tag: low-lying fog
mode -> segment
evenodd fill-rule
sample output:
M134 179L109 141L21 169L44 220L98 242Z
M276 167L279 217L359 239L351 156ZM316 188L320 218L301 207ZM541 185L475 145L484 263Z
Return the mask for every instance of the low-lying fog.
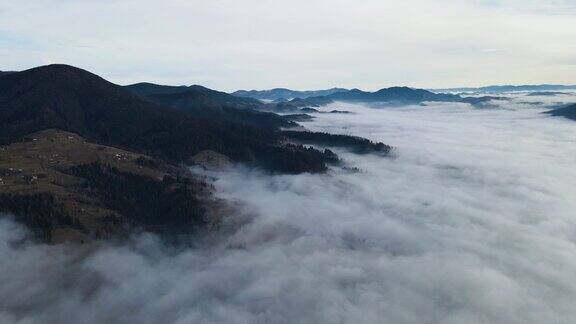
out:
M270 176L240 168L212 174L219 196L242 204L240 214L226 220L227 234L215 235L196 249L173 251L147 235L124 247L105 247L81 253L65 248L30 244L18 247L11 243L24 235L14 224L3 220L0 228L0 323L455 323L574 323L576 309L576 122L541 114L544 108L523 101L570 100L570 96L546 98L517 95L513 102L498 101L499 108L479 109L467 105L439 103L410 107L373 109L356 105L336 104L323 110L351 110L355 114L317 114L316 120L305 124L309 129L368 137L397 147L392 158L339 152L347 166L360 168L360 173L336 167L327 175Z

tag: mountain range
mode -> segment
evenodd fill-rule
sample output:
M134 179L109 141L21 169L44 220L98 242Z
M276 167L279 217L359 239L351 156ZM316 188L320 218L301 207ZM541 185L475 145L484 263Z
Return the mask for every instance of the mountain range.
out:
M373 92L339 89L305 92L306 97L267 103L255 98L234 95L198 86L171 86L143 83L121 86L112 83L92 73L72 66L56 64L34 68L25 71L0 73L0 212L9 212L18 221L27 225L39 238L51 242L71 241L82 242L119 235L134 227L173 237L215 224L226 203L215 200L208 184L188 171L187 166L195 164L201 167L224 166L237 162L274 173L318 173L326 171L329 165L339 163L339 157L329 149L316 149L308 145L343 148L358 154L375 153L387 155L392 148L384 143L375 143L360 137L305 131L295 120L309 120L303 112L318 113L312 108L338 101L401 105L440 101L482 104L501 97L468 97L405 87L392 87ZM553 115L576 119L576 104L549 112ZM297 110L299 115L280 116L272 111Z
M219 216L210 211L223 209L209 191L209 185L189 172L187 166L194 164L204 167L240 162L247 166L275 173L325 172L330 164L339 163L339 157L328 149L314 149L309 144L344 148L360 153L388 153L392 147L357 137L304 131L290 132L282 129L299 125L279 115L253 110L264 104L254 99L240 98L199 86L175 87L142 83L124 87L111 83L92 73L72 66L56 64L34 68L25 71L0 74L0 212L13 214L15 219L31 228L38 237L49 242L71 241L84 242L119 234L134 227L160 234L167 231L172 239L179 233L189 233L201 226L214 223Z
M188 86L172 86L160 85L149 83L138 83L132 85L124 86L124 89L148 101L156 104L174 108L201 118L238 123L258 127L269 127L273 128L294 126L288 119L272 113L260 111L264 104L259 100L234 96L226 93L213 90L198 85Z
M198 85L188 86L170 86L147 83L139 83L123 87L130 92L150 102L193 113L199 117L223 120L254 126L266 124L273 127L286 126L291 118L287 117L283 118L268 112L289 112L302 113L301 108L320 107L337 101L351 102L375 103L393 105L419 104L425 102L463 102L477 105L482 104L494 99L506 99L499 97L463 97L458 95L442 93L435 93L427 90L404 87L395 87L387 88L374 92L369 92L356 89L348 90L341 88L313 91L296 91L282 88L262 91L239 91L229 94L209 89Z
M227 121L202 111L213 109L208 106L201 109L176 109L158 104L136 95L91 73L71 66L61 65L51 65L5 75L0 78L0 143L8 143L26 134L50 128L57 128L75 133L103 144L124 147L154 155L169 161L181 162L203 150L214 150L235 160L282 172L325 171L322 153L299 147L287 148L278 145L281 136L275 130L276 124L270 125L267 119L258 127ZM259 118L263 113L249 110L245 118L253 124L259 123L251 117ZM278 116L264 113L279 124L288 125Z
M553 91L572 90L576 90L576 85L562 85L544 84L539 85L496 85L481 87L466 87L454 88L436 89L430 90L436 92L470 92L493 93L517 92L540 91Z
M303 99L311 97L326 96L339 92L349 91L348 89L340 88L334 88L323 90L300 91L283 88L276 88L269 90L239 90L232 93L232 95L240 97L252 98L261 100L278 101L283 101L290 100L295 98L299 98Z
M403 105L420 104L426 102L459 102L477 105L485 104L492 100L505 100L508 98L491 96L473 97L466 97L458 95L445 93L437 93L422 89L418 89L406 87L391 87L372 92L355 89L333 93L329 95L304 98L296 98L289 101L278 103L274 106L270 107L285 111L295 110L301 108L323 106L335 102L342 102L365 103L384 105Z
M34 68L25 71L0 73L0 212L13 214L16 220L28 226L38 238L54 243L65 241L86 242L122 234L134 228L166 235L172 239L208 226L215 226L226 209L225 204L214 197L209 184L189 171L187 166L196 165L205 168L240 163L272 173L320 173L326 171L329 165L340 163L339 157L329 149L316 149L309 145L342 148L358 154L376 153L386 155L393 149L384 143L377 143L358 137L306 131L294 120L308 120L309 116L301 112L318 112L308 107L324 105L336 101L373 103L397 105L442 101L481 104L500 97L467 97L404 87L392 87L373 92L339 89L323 95L297 98L282 102L265 103L257 99L233 95L199 86L170 86L142 83L125 86L116 85L92 73L72 66L56 64ZM576 105L550 111L550 114L576 119ZM269 111L294 109L300 112L297 116L282 116Z

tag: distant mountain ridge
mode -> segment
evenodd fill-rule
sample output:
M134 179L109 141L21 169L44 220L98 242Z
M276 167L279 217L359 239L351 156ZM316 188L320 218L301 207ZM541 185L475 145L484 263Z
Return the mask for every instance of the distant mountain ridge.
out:
M346 102L371 103L376 103L390 105L401 105L420 104L426 102L459 102L472 104L476 105L485 103L495 99L499 99L503 100L507 98L489 96L477 97L463 97L459 95L444 93L436 93L426 90L407 87L390 87L371 92L354 89L347 91L334 93L326 96L312 97L304 99L297 98L287 102L277 105L286 110L289 106L298 107L316 107L339 101Z
M275 114L260 111L263 103L256 99L239 97L197 85L187 86L175 86L159 85L151 83L138 83L133 85L123 86L126 90L146 100L160 105L167 106L183 111L198 117L216 120L221 120L260 127L269 127L273 128L294 126L285 118Z
M570 90L576 90L576 85L562 85L542 84L540 85L496 85L481 87L461 87L455 88L435 89L431 89L431 91L438 92L477 92L498 93L520 91L547 91Z
M427 101L454 101L462 99L459 96L450 94L440 94L431 92L426 90L406 87L392 87L381 89L375 92L368 92L356 89L341 93L336 93L328 97L332 100L336 101L340 100L349 101L381 102L415 103Z
M251 98L262 100L270 100L274 101L283 100L290 100L295 98L299 98L304 99L311 97L326 96L339 92L343 92L348 91L348 89L340 88L333 88L324 90L320 90L300 91L283 88L274 88L276 89L264 90L239 90L231 94L235 96Z
M235 96L227 93L214 90L199 85L183 86L178 86L160 85L152 83L143 82L125 86L123 87L134 94L144 97L179 94L186 93L195 93L204 100L211 104L236 106L238 108L248 107L261 104L259 101L254 99Z

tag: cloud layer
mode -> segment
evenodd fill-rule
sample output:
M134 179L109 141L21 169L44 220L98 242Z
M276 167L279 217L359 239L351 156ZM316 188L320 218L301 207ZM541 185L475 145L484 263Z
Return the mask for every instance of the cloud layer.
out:
M340 152L348 165L362 169L358 174L338 167L326 175L269 176L239 167L226 172L210 173L220 196L242 205L239 214L227 220L223 232L204 237L192 248L176 250L163 245L152 236L141 236L122 246L103 246L80 251L69 247L52 247L20 242L25 233L7 220L0 223L0 277L0 323L438 323L572 323L576 313L572 303L576 297L576 208L574 122L539 114L543 108L520 103L526 98L520 96L499 109L474 109L467 105L437 104L432 106L378 109L338 104L336 108L354 110L356 114L323 114L307 126L316 130L362 135L397 147L394 159Z

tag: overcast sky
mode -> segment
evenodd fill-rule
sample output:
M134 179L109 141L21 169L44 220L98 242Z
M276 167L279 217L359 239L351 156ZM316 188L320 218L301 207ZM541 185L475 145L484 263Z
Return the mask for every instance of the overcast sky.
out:
M416 87L443 87L497 84L553 83L576 84L576 1L572 0L304 0L45 0L0 0L0 70L20 70L47 63L67 63L87 69L119 84L147 81L169 84L200 84L222 90L282 87L301 89L324 88L336 86L361 88L371 90L394 85L406 85Z

